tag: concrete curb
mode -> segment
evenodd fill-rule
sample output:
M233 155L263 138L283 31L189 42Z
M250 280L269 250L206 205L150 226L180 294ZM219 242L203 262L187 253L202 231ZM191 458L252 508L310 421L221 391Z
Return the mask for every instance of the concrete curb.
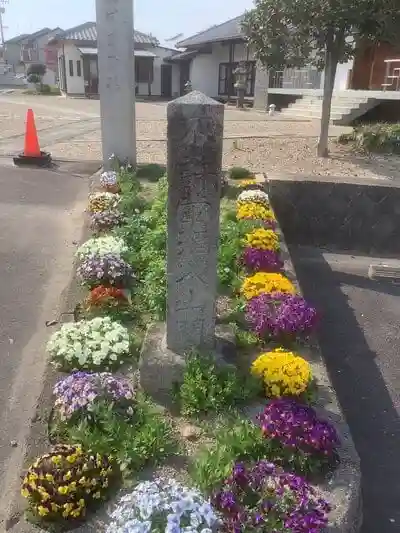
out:
M333 422L339 433L342 445L339 450L340 464L331 477L318 487L322 492L324 497L333 507L326 533L359 533L362 523L361 471L359 458L350 432L328 374L317 339L314 335L310 343L298 350L312 365L314 375L317 380L319 396L316 409L322 417ZM281 231L281 246L282 258L285 264L285 273L298 288L301 295L301 290L288 248L285 241L284 236ZM256 180L264 181L267 193L269 189L269 182L265 175L263 180L259 174Z

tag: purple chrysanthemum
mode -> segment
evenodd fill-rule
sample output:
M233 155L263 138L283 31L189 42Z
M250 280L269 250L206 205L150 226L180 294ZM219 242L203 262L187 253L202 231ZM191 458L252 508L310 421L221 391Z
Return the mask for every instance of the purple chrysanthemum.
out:
M313 488L302 477L286 473L271 463L262 460L247 468L242 462L235 465L229 478L224 481L221 487L212 497L212 503L221 514L223 518L222 532L235 532L255 530L266 531L285 531L289 530L298 533L320 533L326 526L328 521L327 517L330 507L326 501L318 497Z
M299 335L309 335L316 325L318 317L316 309L309 304L304 298L298 295L292 295L285 293L265 293L253 298L247 303L245 316L251 330L260 337L265 338L279 338L288 336L293 337Z
M280 272L283 268L284 264L278 252L271 250L267 250L251 247L246 247L243 252L241 261L250 272L255 272L259 271L268 272Z
M56 409L61 419L66 420L70 418L78 411L88 411L95 401L103 400L107 400L125 409L129 415L133 412L133 404L135 397L135 392L133 386L127 378L123 377L119 377L107 372L96 373L84 372L75 372L58 382L53 389L53 393L56 399L55 404Z
M269 402L262 413L257 416L263 433L266 437L276 439L286 447L301 450L307 453L313 453L327 455L332 455L339 444L339 437L333 425L327 421L319 419L315 411L311 407L302 404L291 399L276 399Z
M77 275L83 283L93 287L99 285L110 285L118 287L125 287L130 285L134 279L133 268L119 256L112 254L108 254L100 255L94 254L88 256L79 266L77 270Z
M96 212L92 213L91 218L91 228L96 231L103 231L108 230L120 224L122 219L122 215L119 211L114 209L115 210L109 210Z

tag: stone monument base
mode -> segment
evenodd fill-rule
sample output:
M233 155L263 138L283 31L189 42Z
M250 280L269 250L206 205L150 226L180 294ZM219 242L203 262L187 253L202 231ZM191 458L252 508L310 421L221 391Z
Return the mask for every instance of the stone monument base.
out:
M144 339L140 356L139 367L141 388L159 404L168 407L173 407L173 390L176 384L182 383L186 362L186 357L175 353L168 349L166 343L166 323L157 323L149 326ZM236 356L235 335L230 325L217 325L215 330L216 336L216 341L214 350L216 363L222 366L231 366L236 368L235 364Z

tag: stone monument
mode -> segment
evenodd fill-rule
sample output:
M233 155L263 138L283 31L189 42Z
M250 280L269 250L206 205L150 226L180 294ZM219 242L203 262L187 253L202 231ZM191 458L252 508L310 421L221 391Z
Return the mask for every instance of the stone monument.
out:
M256 65L256 72L254 93L254 97L253 108L261 110L266 111L268 106L268 99L269 77L269 71L258 61Z
M248 73L247 64L245 61L241 61L233 72L235 77L235 82L234 86L237 91L237 108L244 108L244 100L247 83L247 75Z
M99 83L103 165L107 170L110 165L109 157L113 154L121 161L128 161L136 167L135 112L134 54L133 23L133 0L96 0L97 39L98 53Z
M216 340L217 256L218 250L224 106L199 92L194 91L169 103L167 109L168 127L167 131L168 145L168 227L167 256L167 324L157 324L149 328L143 345L139 367L141 386L160 402L168 401L173 384L181 379L185 364L185 356L194 349L216 351Z

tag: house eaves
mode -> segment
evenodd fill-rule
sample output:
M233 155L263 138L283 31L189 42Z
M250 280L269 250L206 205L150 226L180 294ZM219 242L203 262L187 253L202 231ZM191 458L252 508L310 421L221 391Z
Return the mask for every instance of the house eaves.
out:
M49 41L51 43L70 41L81 42L90 42L94 43L97 42L97 30L95 22L88 22L69 29L62 32ZM157 46L159 41L151 35L140 32L141 31L134 30L134 43L139 44Z
M244 35L241 26L244 19L244 15L240 15L219 25L214 26L193 36L179 42L176 46L179 48L189 48L209 43L241 39L239 40L244 40Z

